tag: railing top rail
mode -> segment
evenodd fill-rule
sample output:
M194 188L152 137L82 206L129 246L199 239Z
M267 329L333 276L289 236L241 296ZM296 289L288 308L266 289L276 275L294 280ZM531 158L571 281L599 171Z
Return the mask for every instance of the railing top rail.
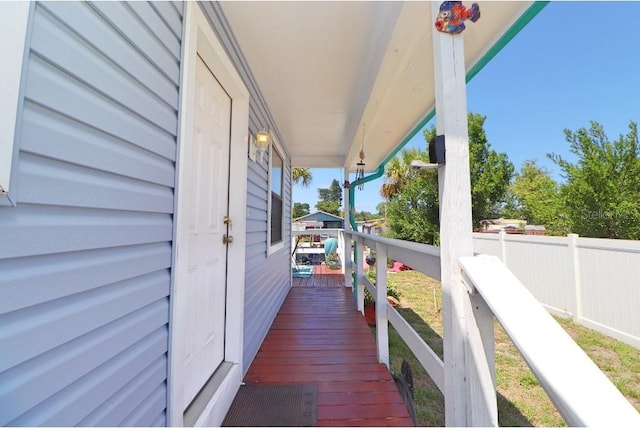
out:
M349 230L345 230L344 233L355 237L359 237L372 242L378 242L388 246L393 247L410 250L416 252L433 256L440 257L440 248L435 246L396 239L383 237Z
M640 415L604 374L509 270L495 256L464 257L460 259L466 281L471 283L483 298L534 373L564 419L571 426L640 426Z
M505 233L504 236L505 241L510 242L530 242L551 245L562 245L566 246L568 243L568 238L564 236L536 235L512 234ZM473 232L472 236L475 239L496 241L500 240L500 233L491 233Z
M634 253L640 252L640 241L611 239L596 238L578 237L576 241L576 245L578 248L593 249Z
M292 235L296 236L299 235L328 235L337 236L339 233L344 231L344 229L334 228L325 228L323 229L318 229L296 230L292 230Z

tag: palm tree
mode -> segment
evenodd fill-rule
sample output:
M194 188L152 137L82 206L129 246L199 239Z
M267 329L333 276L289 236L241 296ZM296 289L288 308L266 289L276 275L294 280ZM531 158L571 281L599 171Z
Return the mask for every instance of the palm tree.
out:
M400 156L393 158L386 168L386 177L385 183L381 185L380 194L387 200L389 200L402 191L406 184L413 180L417 172L410 167L411 161L418 160L428 161L428 154L416 148L412 148L403 150Z
M292 168L292 178L293 184L297 185L301 185L304 187L308 187L312 180L312 174L308 168Z

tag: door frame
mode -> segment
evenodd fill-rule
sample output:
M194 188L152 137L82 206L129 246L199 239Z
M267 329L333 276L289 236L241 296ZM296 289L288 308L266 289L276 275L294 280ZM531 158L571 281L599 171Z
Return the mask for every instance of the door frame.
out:
M186 221L183 217L184 193L189 191L183 179L185 165L184 146L192 141L194 114L196 61L198 53L231 98L231 122L229 188L230 197L228 207L232 227L229 233L235 240L228 246L227 261L227 280L224 364L231 367L221 380L216 378L217 387L196 421L197 426L220 426L242 381L245 259L246 225L247 153L249 141L249 103L250 95L237 71L228 57L224 48L215 35L207 19L197 2L183 2L185 6L180 89L179 124L177 150L173 238L172 275L169 328L169 356L167 421L170 426L184 426L183 391L183 362L185 351L186 300L183 296L181 286L187 278L187 268L186 261L180 250L185 243L181 242L180 232Z

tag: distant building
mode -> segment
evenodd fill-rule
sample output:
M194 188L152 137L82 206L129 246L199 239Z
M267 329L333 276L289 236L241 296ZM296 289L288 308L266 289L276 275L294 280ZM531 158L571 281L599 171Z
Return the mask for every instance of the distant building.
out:
M544 225L526 225L525 228L525 234L528 235L546 235L547 233L546 229Z
M331 235L327 234L317 234L313 235L298 235L298 241L294 240L293 246L295 247L295 260L297 264L304 264L319 265L325 260L325 256L323 246L325 240ZM297 231L326 229L344 229L344 220L340 217L322 211L318 211L295 219L292 224L292 230Z
M388 228L385 223L384 219L377 219L373 220L365 221L360 221L356 222L357 227L359 232L375 235L380 235L389 229Z
M330 228L335 229L340 229L344 228L344 219L340 217L321 211L316 212L294 219L293 225L295 230L302 230L323 228L326 229ZM303 226L304 224L304 229L299 229Z
M527 225L526 220L516 219L508 219L500 218L498 219L491 219L481 220L481 227L477 232L488 233L498 233L503 230L509 234L546 235L546 229L544 225Z

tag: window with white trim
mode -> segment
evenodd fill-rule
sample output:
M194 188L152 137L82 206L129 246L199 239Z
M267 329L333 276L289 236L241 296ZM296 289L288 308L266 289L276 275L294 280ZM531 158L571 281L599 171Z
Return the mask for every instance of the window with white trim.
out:
M284 246L284 241L283 237L284 229L284 158L276 145L272 143L270 147L269 166L269 201L268 206L269 210L268 215L269 229L268 227L269 253L276 251Z

